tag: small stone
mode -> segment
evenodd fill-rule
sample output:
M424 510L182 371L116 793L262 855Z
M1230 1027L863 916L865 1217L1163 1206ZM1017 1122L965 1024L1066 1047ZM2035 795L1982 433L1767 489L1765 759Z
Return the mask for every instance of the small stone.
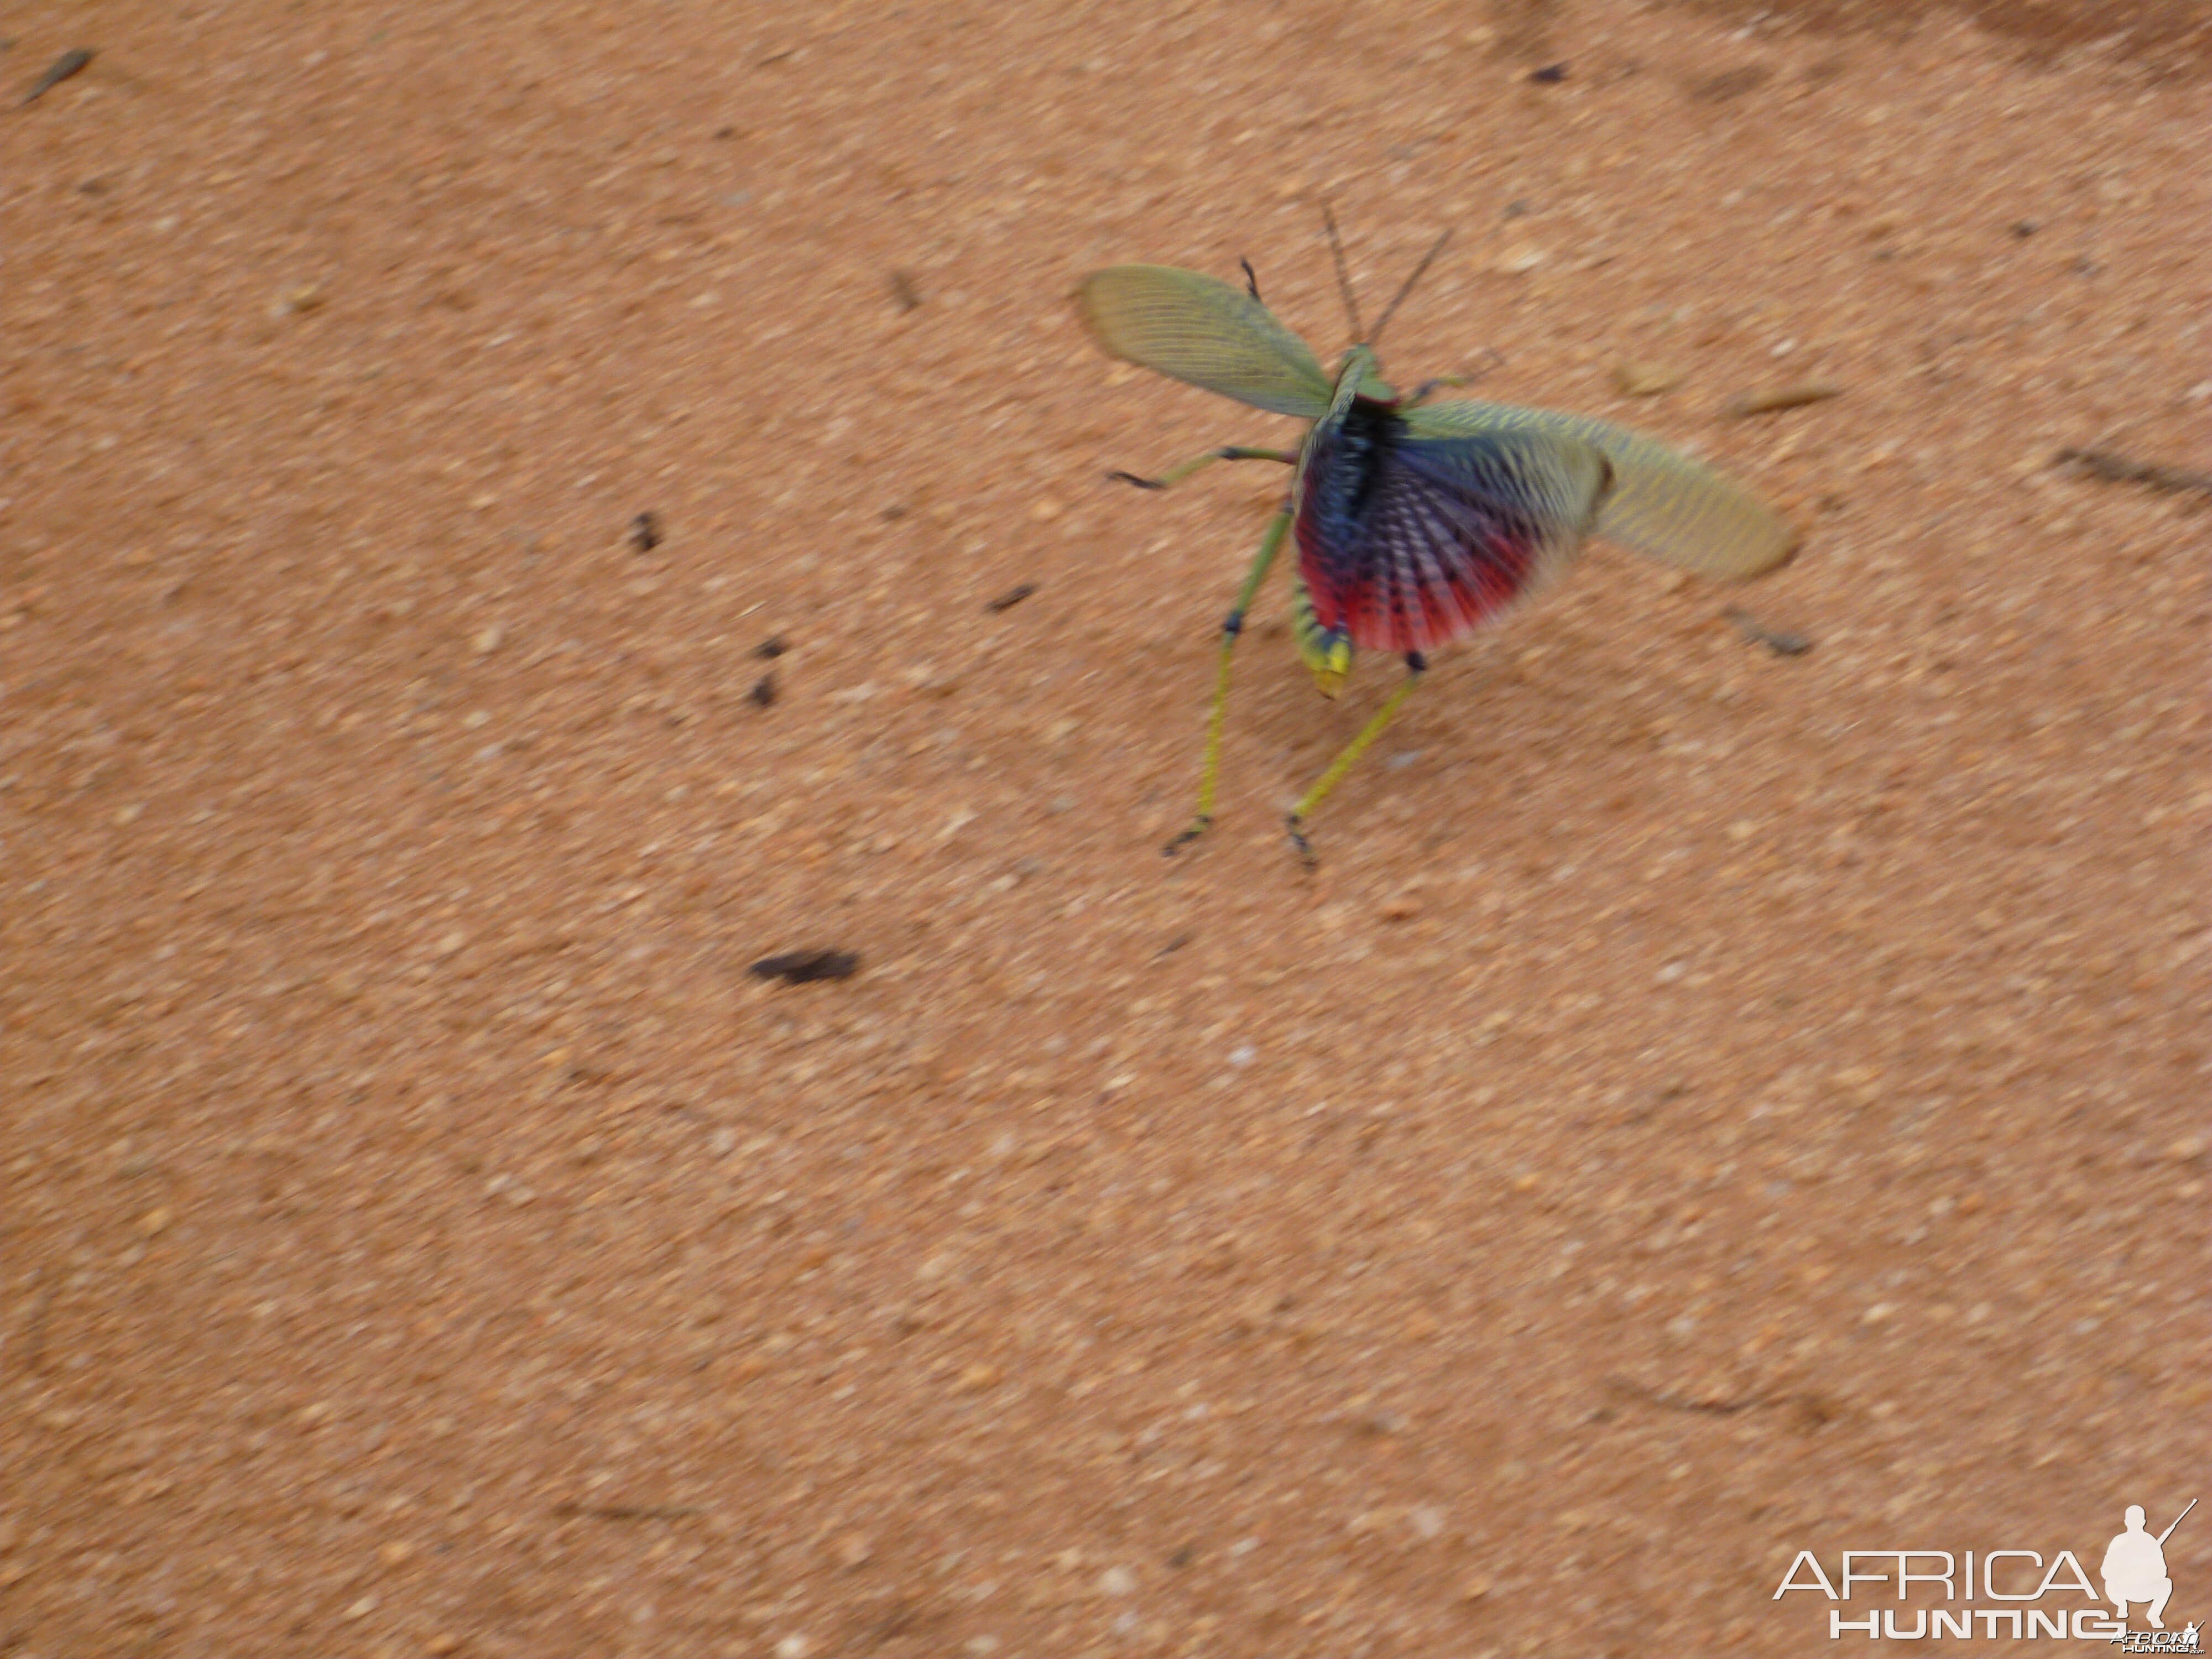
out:
M1487 1578L1479 1577L1468 1580L1462 1587L1460 1596L1461 1601L1470 1603L1482 1600L1490 1594L1491 1583Z
M793 1634L784 1638L779 1642L775 1650L778 1659L807 1659L811 1650L811 1642L804 1634Z
M173 1212L168 1206L161 1206L149 1211L140 1218L137 1225L141 1233L149 1237L159 1234L169 1226L173 1218Z
M1408 1511L1407 1518L1418 1535L1425 1540L1432 1540L1442 1534L1446 1522L1445 1512L1435 1505L1416 1505Z
M1436 1335L1440 1328L1439 1322L1434 1316L1424 1309L1410 1316L1406 1325L1406 1333L1409 1339L1416 1340L1425 1340Z
M442 1632L428 1638L423 1644L425 1651L434 1656L451 1655L461 1646L461 1638L453 1633Z
M271 315L277 318L310 313L321 308L326 302L326 295L320 283L308 283L290 288L279 295L270 307Z
M1060 503L1048 498L1037 500L1031 507L1030 514L1033 520L1041 522L1049 521L1059 517L1064 509Z
M120 808L113 814L112 822L117 828L126 827L134 823L143 815L144 809L143 803L131 803Z
M1723 405L1723 413L1740 417L1796 408L1840 396L1844 389L1840 386L1822 382L1800 382L1795 384L1740 393L1729 398Z
M1888 1321L1897 1311L1895 1304L1888 1302L1880 1302L1868 1308L1862 1316L1862 1323L1869 1326L1877 1326Z
M1532 244L1522 243L1515 245L1504 251L1492 261L1492 269L1499 274L1522 275L1533 270L1543 264L1548 257L1545 250Z
M840 1540L836 1547L836 1557L842 1567L848 1571L854 1570L868 1562L873 1557L870 1540L858 1534L848 1534Z
M348 1621L354 1621L364 1617L374 1610L377 1605L377 1599L373 1594L361 1597L350 1604L343 1612L340 1617Z
M1227 1058L1231 1066L1240 1069L1250 1066L1256 1059L1259 1052L1254 1045L1247 1043L1240 1045L1231 1052Z
M1533 1172L1524 1172L1515 1178L1511 1184L1514 1190L1524 1194L1534 1191L1540 1184L1539 1176Z
M503 628L497 624L492 624L483 629L473 635L471 644L477 655L486 655L496 651L503 642L505 636Z
M453 929L442 935L434 946L433 955L440 958L447 957L459 951L467 944L467 934L460 929Z
M1133 1594L1139 1587L1137 1577L1133 1571L1125 1565L1115 1565L1102 1573L1097 1582L1100 1593L1110 1596L1125 1596Z
M963 1392L980 1392L995 1386L1001 1379L1001 1372L997 1367L986 1364L970 1364L962 1371L959 1386Z
M1657 362L1623 360L1613 364L1612 374L1615 386L1623 395L1640 397L1657 396L1671 391L1681 384L1685 377L1683 371L1674 366Z
M1395 922L1409 921L1419 914L1420 905L1412 895L1401 893L1385 900L1380 908L1380 914L1383 920Z

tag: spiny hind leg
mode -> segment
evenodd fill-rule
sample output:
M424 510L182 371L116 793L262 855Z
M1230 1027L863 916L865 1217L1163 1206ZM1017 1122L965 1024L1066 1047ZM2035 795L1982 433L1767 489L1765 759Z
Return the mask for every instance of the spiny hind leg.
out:
M1370 746L1425 672L1426 662L1419 652L1407 654L1407 677L1364 729L1350 742L1290 812L1285 822L1289 837L1304 865L1310 870L1316 862L1310 842L1303 831L1305 820Z
M1285 536L1291 522L1291 508L1287 501L1268 526L1255 560L1223 626L1216 689L1209 717L1197 805L1191 825L1163 848L1164 855L1173 856L1181 848L1201 836L1212 824L1234 647L1243 629L1244 618Z
M1211 449L1170 470L1157 478L1149 478L1121 470L1109 473L1109 478L1151 490L1164 489L1182 482L1214 461L1263 459L1294 465L1297 459L1297 452L1252 447L1228 446Z

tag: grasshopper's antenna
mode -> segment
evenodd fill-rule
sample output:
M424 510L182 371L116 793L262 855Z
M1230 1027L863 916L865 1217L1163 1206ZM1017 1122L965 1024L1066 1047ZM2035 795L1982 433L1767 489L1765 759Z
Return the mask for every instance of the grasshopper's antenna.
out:
M1334 258L1341 295L1352 329L1352 337L1355 343L1366 343L1367 336L1360 319L1338 229L1330 204L1324 200L1322 208Z
M1425 271L1449 240L1453 231L1448 228L1431 247L1413 270L1382 314L1375 329L1373 337L1365 343L1371 346L1376 344L1392 316L1401 302L1405 300Z

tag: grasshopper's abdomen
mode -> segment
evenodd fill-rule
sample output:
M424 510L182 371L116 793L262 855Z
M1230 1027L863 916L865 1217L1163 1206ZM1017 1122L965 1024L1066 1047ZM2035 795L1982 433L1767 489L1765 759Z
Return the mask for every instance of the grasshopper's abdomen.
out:
M1405 431L1405 423L1390 404L1356 397L1340 420L1323 422L1315 432L1298 526L1302 549L1310 538L1325 547L1349 549L1362 540L1388 459Z

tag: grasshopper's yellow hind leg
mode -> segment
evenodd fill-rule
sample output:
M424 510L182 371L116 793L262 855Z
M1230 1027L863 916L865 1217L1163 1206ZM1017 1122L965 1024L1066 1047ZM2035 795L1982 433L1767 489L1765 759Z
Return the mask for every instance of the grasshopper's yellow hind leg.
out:
M1249 447L1229 446L1214 448L1181 464L1157 478L1147 478L1122 470L1109 473L1109 478L1150 490L1162 490L1181 483L1214 461L1262 459L1294 465L1297 459L1297 452Z
M1287 501L1268 525L1253 565L1223 626L1216 689L1209 718L1196 811L1190 826L1164 848L1164 855L1171 856L1203 834L1212 823L1233 653L1246 614L1285 538L1291 521L1291 507Z
M1367 750L1420 679L1427 666L1420 653L1410 653L1406 659L1408 672L1406 678L1365 727L1351 741L1290 812L1285 822L1289 836L1303 862L1310 870L1316 861L1303 828L1305 820Z

